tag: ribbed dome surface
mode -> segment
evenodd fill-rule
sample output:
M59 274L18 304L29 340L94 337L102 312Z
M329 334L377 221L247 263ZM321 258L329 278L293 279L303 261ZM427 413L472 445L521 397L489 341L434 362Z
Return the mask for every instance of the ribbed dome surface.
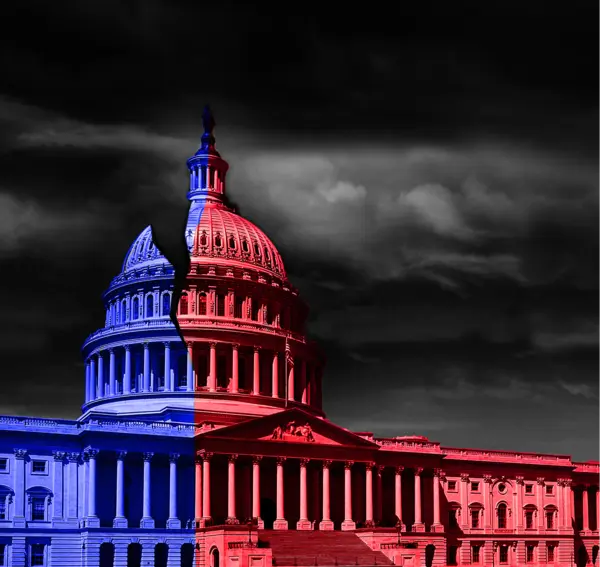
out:
M168 260L164 257L160 251L155 245L152 239L152 230L151 226L147 226L134 241L127 254L123 263L122 272L148 267L152 265L158 265L169 264Z
M210 257L237 260L272 272L282 278L286 278L285 270L281 256L272 242L259 228L249 221L233 212L221 203L207 203L198 215L199 219L193 233L188 235L188 245L190 249L192 263L195 258L206 256Z

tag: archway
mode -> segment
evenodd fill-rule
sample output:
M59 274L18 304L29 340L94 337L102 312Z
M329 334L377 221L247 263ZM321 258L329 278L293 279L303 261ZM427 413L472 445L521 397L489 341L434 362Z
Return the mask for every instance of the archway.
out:
M154 567L167 567L168 557L168 545L165 543L159 543L155 545L154 556Z
M187 543L182 545L181 550L181 567L193 567L194 553L194 547L192 543Z
M137 543L132 543L128 545L127 558L127 567L141 567L142 548L141 544Z
M100 547L100 567L113 567L114 563L114 557L115 549L113 544L109 542L103 542Z
M426 546L425 551L425 563L426 567L432 567L434 557L435 553L435 546L432 544L430 544Z
M276 507L275 503L272 499L268 498L261 498L261 517L264 523L265 529L273 529L273 525L276 518Z
M209 567L220 567L219 560L219 552L217 548L213 547L210 552L209 557Z

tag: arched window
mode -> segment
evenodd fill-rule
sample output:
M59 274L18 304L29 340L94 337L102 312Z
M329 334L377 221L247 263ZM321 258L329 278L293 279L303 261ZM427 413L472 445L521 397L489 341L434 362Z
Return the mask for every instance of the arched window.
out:
M545 523L546 529L555 529L556 525L557 514L557 510L554 506L550 505L544 509L545 517Z
M267 247L264 247L264 255L267 265L269 265L270 267L271 261Z
M100 546L100 567L113 567L114 563L114 555L115 551L114 544L110 542L103 542Z
M48 509L52 498L52 494L49 489L41 486L35 486L26 490L27 494L29 509L29 520L33 522L42 522L49 521L48 514Z
M154 316L154 298L152 294L151 294L146 297L146 311L145 315L147 319Z
M473 503L469 508L470 518L470 522L471 528L476 529L481 528L481 522L483 514L483 507L478 503Z
M170 308L171 298L168 292L162 295L162 316L169 316L170 312Z
M448 505L448 526L449 530L454 530L458 529L459 525L458 521L458 517L460 514L460 504L451 501Z
M228 245L230 249L235 250L236 248L236 242L234 237L232 236L229 237Z
M222 238L221 238L220 234L216 233L218 234L215 237L215 247L217 248L221 248L223 244Z
M187 315L189 311L189 306L188 297L187 293L183 293L180 298L179 305L179 313L182 315Z
M207 313L207 300L205 292L201 292L198 296L198 314L201 315L205 316Z
M122 324L126 322L126 316L127 304L125 299L124 298L121 302L121 310L120 321Z
M168 545L165 543L159 543L155 546L154 561L154 567L167 567L168 551Z
M6 521L10 519L9 514L9 504L13 501L14 497L14 491L9 487L4 485L0 485L0 521Z
M256 256L260 257L261 253L260 252L260 248L258 244L256 242L254 246L254 250L255 256Z
M132 302L131 315L131 319L133 320L137 320L139 316L139 299L137 296L133 298Z
M527 505L524 509L524 513L525 529L534 529L534 523L536 508L532 505Z
M242 242L242 248L243 252L248 253L249 251L249 247L248 243L246 239L243 239Z
M219 558L219 552L217 548L218 547L214 547L210 550L209 557L209 567L220 567Z
M505 529L507 526L507 505L504 503L500 503L497 508L498 529Z
M204 230L200 237L200 246L205 247L208 245L208 241L207 236L205 231Z
M127 556L127 567L141 567L142 548L141 544L137 543L131 543L128 545Z

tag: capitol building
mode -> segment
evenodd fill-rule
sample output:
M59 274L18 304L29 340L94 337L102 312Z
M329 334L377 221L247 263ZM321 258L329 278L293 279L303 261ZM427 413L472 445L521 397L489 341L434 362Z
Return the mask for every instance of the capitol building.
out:
M322 404L322 383L326 376L324 352L305 335L308 307L289 280L277 247L260 229L229 206L226 195L227 163L215 148L214 119L206 109L201 147L188 159L190 208L185 235L190 260L188 274L178 274L154 242L151 226L143 230L127 251L119 274L111 281L103 297L106 315L103 326L89 335L83 344L85 396L78 420L0 416L0 567L258 567L396 565L410 567L477 566L526 566L583 567L598 563L599 527L599 462L575 462L567 455L447 447L421 436L378 437L372 433L351 431L328 420Z

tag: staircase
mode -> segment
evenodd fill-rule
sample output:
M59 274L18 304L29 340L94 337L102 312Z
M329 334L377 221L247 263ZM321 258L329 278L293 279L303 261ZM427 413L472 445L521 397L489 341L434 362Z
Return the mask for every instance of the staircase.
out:
M333 566L348 567L358 565L364 566L387 565L394 565L381 551L373 551L352 532L330 531L284 531L262 530L258 532L259 545L272 548L273 567L316 566L328 567Z

